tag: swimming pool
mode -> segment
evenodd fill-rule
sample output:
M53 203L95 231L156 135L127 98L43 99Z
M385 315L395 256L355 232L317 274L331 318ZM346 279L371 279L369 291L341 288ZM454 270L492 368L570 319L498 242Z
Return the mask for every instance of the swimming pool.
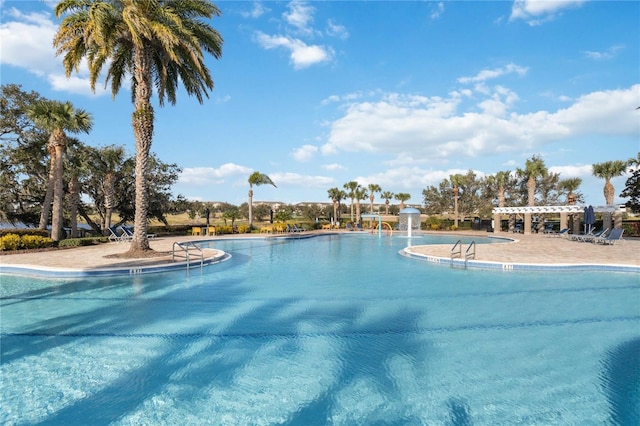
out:
M640 287L637 274L582 272L510 272L454 269L406 258L397 253L408 244L407 238L373 236L362 233L295 240L223 240L211 244L234 255L231 260L185 276L185 271L127 277L47 280L1 276L1 424L222 424L226 425L517 424L633 424L640 416Z

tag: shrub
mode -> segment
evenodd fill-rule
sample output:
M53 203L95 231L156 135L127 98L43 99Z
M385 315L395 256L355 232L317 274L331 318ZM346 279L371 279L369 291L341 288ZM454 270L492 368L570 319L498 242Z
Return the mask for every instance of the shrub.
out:
M21 246L25 249L33 249L51 247L53 246L53 240L48 237L44 237L40 235L23 235L21 238Z
M240 225L236 228L238 229L238 233L247 233L249 229L249 226L247 225Z
M0 238L0 250L4 251L13 250L18 250L20 247L21 239L19 235L10 233L11 234L6 234Z
M44 237L48 237L49 235L48 231L39 229L31 228L5 228L0 230L0 237L9 234L14 234L19 236L28 235L39 235Z
M101 243L105 243L109 241L108 237L96 237L74 238L67 239L59 241L58 247L72 247L87 246Z

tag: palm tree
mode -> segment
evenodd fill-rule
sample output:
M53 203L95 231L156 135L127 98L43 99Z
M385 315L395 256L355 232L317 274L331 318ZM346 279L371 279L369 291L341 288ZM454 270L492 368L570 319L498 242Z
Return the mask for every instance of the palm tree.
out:
M397 193L399 194L395 194L394 197L396 200L400 201L400 210L401 210L405 208L405 206L404 202L407 201L411 198L411 195L407 193Z
M390 201L394 196L395 195L391 192L389 191L385 191L381 193L381 198L384 199L385 199L385 215L388 215L389 213L389 207Z
M48 142L49 152L54 154L53 161L54 174L53 179L53 205L51 238L55 241L60 241L63 222L63 201L64 197L63 174L64 163L63 158L67 144L67 132L74 133L83 132L88 133L92 127L92 119L89 113L80 109L76 110L70 102L63 103L58 101L41 100L30 106L27 111L28 116L33 120L35 124L44 129L50 134Z
M460 185L464 182L464 176L460 174L450 175L450 180L451 186L453 190L454 202L454 225L457 229L458 225L458 219L459 207L458 203L459 195L459 189Z
M58 3L55 9L56 18L68 14L62 21L53 43L58 55L64 54L63 61L67 77L86 59L90 74L90 84L93 91L103 66L107 63L106 84L111 83L111 94L115 97L124 82L131 81L131 93L134 109L132 124L136 146L135 201L135 226L129 256L139 256L150 250L147 233L148 189L147 174L149 155L153 137L154 115L151 99L155 85L160 106L164 106L165 98L174 105L180 81L189 95L194 95L201 104L213 86L213 80L208 69L205 65L203 51L217 58L221 57L222 37L206 21L220 15L219 9L208 0L93 0L67 0Z
M351 199L350 212L350 221L353 222L354 220L354 200L356 196L356 192L355 194L356 189L360 186L357 181L351 181L344 184L343 187L346 191L347 196Z
M55 147L49 142L46 147L50 157L50 164L47 182L47 186L39 222L39 229L46 229L50 219L53 196L53 192L54 188L56 164L55 157Z
M611 182L612 178L620 176L626 171L627 166L627 162L618 160L594 164L592 167L593 175L597 177L605 180L605 183L603 191L607 206L608 205L612 205L614 200L615 190Z
M111 226L111 220L113 209L117 206L117 201L115 189L117 178L124 161L125 155L124 147L112 145L98 149L98 155L99 169L104 175L102 183L102 189L104 200L105 216L104 218L103 231L108 233L108 230Z
M336 187L335 187L328 190L328 194L333 203L333 218L339 225L339 221L337 208L340 203L340 201L346 197L346 193Z
M567 192L567 201L566 201L568 205L575 205L578 198L574 192L575 192L582 183L582 179L578 177L570 178L561 180L558 184L558 189L562 190Z
M540 157L536 155L526 161L524 170L520 169L517 170L518 175L525 179L526 179L527 197L528 206L535 206L536 179L540 177L547 177L548 171L544 162Z
M357 223L361 223L360 214L361 216L361 206L360 201L367 199L369 195L366 188L365 188L360 185L359 184L354 193L356 201L356 211Z
M374 201L375 197L374 194L376 192L381 192L381 187L377 184L369 184L367 188L368 188L369 192L369 197L371 205L371 209L370 213L373 214L374 206Z
M78 236L77 222L78 208L80 204L80 194L82 190L82 184L81 179L89 174L89 169L88 152L77 140L73 140L73 143L69 145L71 149L67 149L66 167L68 174L68 200L71 234L72 239Z
M249 229L252 230L252 209L253 187L254 185L259 186L264 184L268 184L276 186L269 176L256 171L251 174L248 180L250 185L250 189L248 194L249 200L248 206L249 214Z

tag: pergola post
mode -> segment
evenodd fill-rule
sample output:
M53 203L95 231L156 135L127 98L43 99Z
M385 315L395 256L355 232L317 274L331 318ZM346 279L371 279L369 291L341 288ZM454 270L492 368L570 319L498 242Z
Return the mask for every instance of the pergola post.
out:
M532 220L531 213L527 212L525 213L524 214L524 226L523 233L526 234L531 234L531 228Z

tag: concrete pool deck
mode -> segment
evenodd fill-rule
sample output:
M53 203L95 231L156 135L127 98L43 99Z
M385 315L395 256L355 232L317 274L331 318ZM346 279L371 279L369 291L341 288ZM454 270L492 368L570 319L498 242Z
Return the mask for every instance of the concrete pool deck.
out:
M551 237L540 234L526 235L518 234L475 232L460 231L453 233L435 232L436 236L445 234L454 236L511 238L515 241L496 244L476 244L476 258L472 263L481 267L483 262L505 265L530 265L534 267L591 266L620 267L624 270L628 269L640 271L640 239L625 239L613 245L606 245L572 241L562 237ZM22 268L56 273L56 271L83 272L118 270L124 274L131 273L141 273L146 270L161 271L163 267L177 266L171 255L173 243L204 241L207 237L195 236L153 238L149 240L152 249L164 255L158 257L133 259L109 257L127 251L130 244L113 242L98 245L40 252L6 254L0 255L0 272L19 273ZM412 257L433 261L450 261L452 244L441 244L439 245L416 245L408 248L404 251ZM207 249L205 255L211 262L221 261L224 253L214 249ZM259 238L269 238L286 237L290 235L268 236L255 234L246 237ZM244 236L233 235L228 237L236 238ZM467 246L463 245L463 257ZM316 233L306 231L306 235Z

